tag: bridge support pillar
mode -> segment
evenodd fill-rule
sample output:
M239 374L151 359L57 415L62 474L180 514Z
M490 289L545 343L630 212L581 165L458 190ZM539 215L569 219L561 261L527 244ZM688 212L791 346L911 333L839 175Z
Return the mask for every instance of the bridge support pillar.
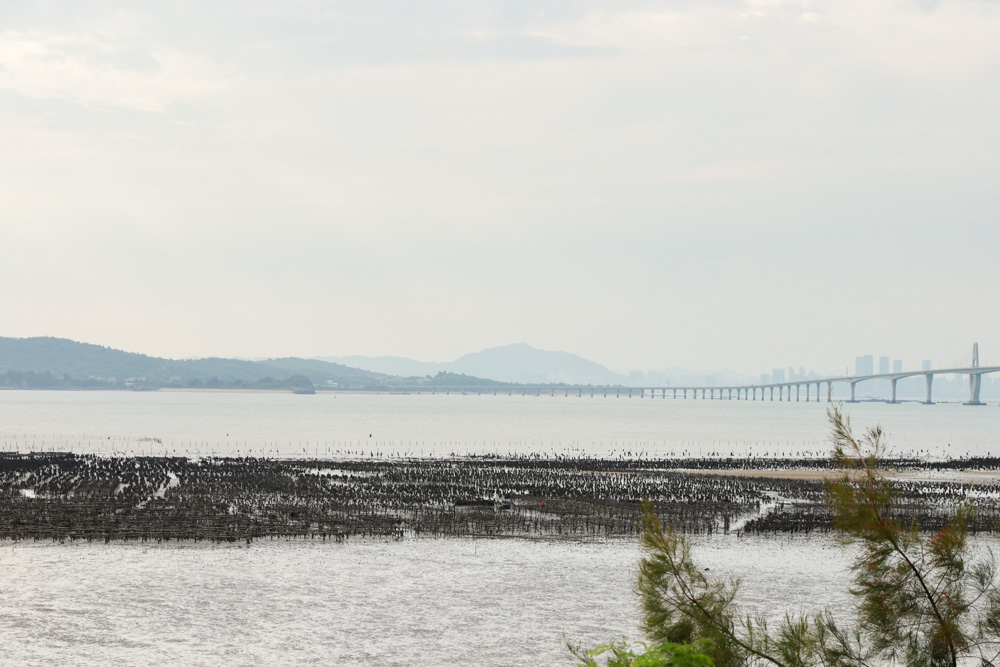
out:
M986 404L980 401L981 374L977 373L978 374L970 374L969 378L970 392L970 400L963 404L968 405L984 405Z
M770 387L770 400L773 401L774 387Z
M852 403L856 403L856 382L851 382L850 385L851 399L847 402Z
M807 382L805 385L805 402L809 402L810 400L810 395L811 385Z
M897 386L898 378L891 378L891 396L890 403L895 404L899 401L896 400L897 392Z
M800 391L801 387L800 383L795 385L796 402L800 402Z
M832 382L827 382L827 403L832 402Z
M932 392L933 374L929 373L925 375L926 393L924 404L928 405L933 404L932 397Z

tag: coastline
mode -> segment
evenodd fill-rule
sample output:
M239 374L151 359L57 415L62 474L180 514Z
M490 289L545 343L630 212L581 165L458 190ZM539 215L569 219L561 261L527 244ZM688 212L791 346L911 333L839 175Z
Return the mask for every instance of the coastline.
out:
M727 468L733 461L502 457L473 457L384 459L371 457L278 459L253 457L109 456L41 453L4 455L0 472L0 537L17 540L162 541L250 542L260 539L342 540L363 536L395 539L414 535L448 537L585 538L629 537L637 534L640 498L653 498L660 516L682 534L801 534L832 531L821 481L836 471L818 469L819 460L786 461L784 469ZM921 463L898 459L899 520L919 520L927 530L939 529L970 484L993 485L976 491L978 511L969 532L995 533L1000 525L1000 459Z
M1000 471L955 471L951 470L925 471L896 471L888 470L883 473L888 479L932 483L947 483L968 485L991 484L1000 484ZM758 477L774 479L817 481L823 481L836 477L839 471L827 469L779 469L769 468L747 469L706 469L678 469L677 472L739 477Z

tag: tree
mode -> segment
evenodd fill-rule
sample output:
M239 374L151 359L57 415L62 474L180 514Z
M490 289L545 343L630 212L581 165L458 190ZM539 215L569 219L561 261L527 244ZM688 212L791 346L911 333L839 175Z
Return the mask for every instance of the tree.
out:
M781 623L771 628L764 617L742 614L736 604L739 581L724 582L707 576L693 561L687 539L663 526L650 501L644 501L640 540L643 552L636 589L642 600L644 629L654 646L696 642L718 667L745 667L765 665L780 667L836 667L901 664L913 667L956 667L963 664L995 665L1000 655L1000 592L996 584L997 563L991 551L975 554L968 542L967 525L974 511L971 499L959 505L939 532L923 536L917 523L894 516L895 500L894 484L881 466L886 447L881 427L869 428L861 438L854 437L849 421L836 406L828 410L839 477L826 483L827 500L840 541L857 546L851 592L857 599L857 623L852 629L839 627L829 610L811 617L787 614Z
M605 657L607 667L713 667L714 663L711 658L701 652L709 645L706 641L688 645L669 643L651 646L640 642L633 642L631 647L626 639L622 640L586 651L572 649L577 658L583 660L582 667L598 667L597 659ZM642 648L642 653L637 654L632 648L637 646Z

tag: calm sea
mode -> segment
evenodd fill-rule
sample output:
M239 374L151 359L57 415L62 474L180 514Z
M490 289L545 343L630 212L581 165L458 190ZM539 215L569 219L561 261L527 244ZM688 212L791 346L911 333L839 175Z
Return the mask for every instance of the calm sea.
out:
M399 541L353 540L343 544L264 541L248 546L0 543L0 664L213 664L546 665L571 664L566 642L592 645L626 635L639 639L639 612L631 588L640 551L633 541L580 542L560 541L410 539ZM566 453L596 455L827 455L826 404L572 397L240 394L236 393L0 392L0 447L7 450L69 450L77 452L318 456L441 456L453 453ZM742 576L745 609L778 618L786 611L811 611L827 604L844 616L850 603L844 589L849 555L825 537L754 539L717 536L694 539L697 562L724 577ZM998 452L1000 408L882 403L845 406L858 428L880 422L890 434L897 452L945 457Z
M0 449L200 455L211 454L294 456L383 455L442 456L454 453L571 453L591 455L695 456L726 455L787 456L828 456L826 403L541 396L322 394L175 392L76 392L0 391ZM858 431L880 422L897 453L955 457L996 452L1000 443L1000 411L996 404L974 407L957 403L921 404L858 403L844 406Z

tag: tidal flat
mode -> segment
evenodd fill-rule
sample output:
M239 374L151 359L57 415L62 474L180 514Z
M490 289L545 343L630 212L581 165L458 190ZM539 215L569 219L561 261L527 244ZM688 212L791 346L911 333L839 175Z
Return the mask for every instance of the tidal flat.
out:
M107 456L51 453L0 453L0 538L19 540L160 542L171 541L250 542L263 539L345 540L356 537L446 536L451 537L600 538L635 536L641 499L649 499L666 524L685 534L798 534L831 531L820 472L833 473L827 460L767 460L767 470L755 459L599 459L586 457L482 456L430 459L294 459ZM978 510L970 526L972 532L993 532L1000 517L1000 485L984 477L976 486L954 483L954 474L991 473L1000 468L1000 459L981 458L956 461L889 460L897 475L894 517L918 521L927 529L938 527L959 503L973 496ZM804 477L789 476L802 470L814 473Z

